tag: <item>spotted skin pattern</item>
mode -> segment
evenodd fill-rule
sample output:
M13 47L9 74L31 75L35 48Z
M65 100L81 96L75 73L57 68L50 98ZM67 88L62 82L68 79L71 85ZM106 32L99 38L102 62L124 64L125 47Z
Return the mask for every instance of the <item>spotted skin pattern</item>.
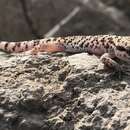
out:
M15 42L6 42L4 41L0 42L0 49L7 52L13 53L28 52L31 54L35 55L39 52L64 52L75 53L86 52L90 54L93 54L99 57L100 57L101 60L106 66L113 67L118 70L120 70L120 65L114 59L114 58L118 58L120 60L124 61L128 63L130 62L130 38L129 36L125 36L107 35L96 35L94 36L75 36L59 37L55 37L42 39L29 41Z

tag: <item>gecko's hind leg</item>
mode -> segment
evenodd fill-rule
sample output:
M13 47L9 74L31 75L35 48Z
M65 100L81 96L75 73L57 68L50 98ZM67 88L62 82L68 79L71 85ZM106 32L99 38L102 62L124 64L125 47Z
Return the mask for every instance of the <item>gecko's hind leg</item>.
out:
M112 69L113 70L115 71L111 74L111 76L116 75L120 78L118 79L121 79L122 73L122 67L118 64L120 63L118 63L114 60L112 58L110 54L108 53L103 54L100 58L100 59L105 66Z

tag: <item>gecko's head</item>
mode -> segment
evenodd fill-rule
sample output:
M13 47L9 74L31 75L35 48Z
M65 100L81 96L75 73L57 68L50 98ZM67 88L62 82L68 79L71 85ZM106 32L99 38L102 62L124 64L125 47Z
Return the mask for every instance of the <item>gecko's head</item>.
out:
M116 46L116 48L118 51L126 53L129 57L130 55L130 46Z
M123 39L119 40L121 41L116 43L118 43L116 46L116 48L118 51L126 53L129 57L130 55L130 37L129 36L125 36L121 38Z
M115 53L116 57L123 61L126 61L128 63L129 62L130 64L130 37L121 37L121 39L119 41L117 40L116 48Z
M128 63L129 62L130 64L130 47L127 47L118 45L117 47L116 45L116 49L115 54L117 58L123 61L126 61Z

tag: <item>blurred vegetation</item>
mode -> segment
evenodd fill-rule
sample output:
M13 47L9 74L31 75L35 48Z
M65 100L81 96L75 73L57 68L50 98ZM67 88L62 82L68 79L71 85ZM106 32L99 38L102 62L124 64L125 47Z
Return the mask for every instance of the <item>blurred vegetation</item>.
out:
M41 38L45 36L57 36L76 35L82 35L107 34L130 35L130 0L74 0L0 0L0 40L16 41L23 40L27 40ZM48 35L48 32L54 32L50 34L52 35ZM58 27L56 30L52 27Z

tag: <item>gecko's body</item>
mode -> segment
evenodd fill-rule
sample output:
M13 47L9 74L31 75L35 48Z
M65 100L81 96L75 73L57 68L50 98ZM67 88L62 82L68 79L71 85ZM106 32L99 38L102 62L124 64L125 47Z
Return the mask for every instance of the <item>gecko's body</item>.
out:
M126 62L130 62L130 37L126 36L106 35L99 35L95 36L74 36L62 37L48 38L37 40L28 41L16 42L0 42L0 49L4 51L13 53L26 52L26 51L31 53L32 54L36 54L39 52L44 52L42 51L49 52L68 52L73 53L86 52L90 54L93 54L97 56L101 57L101 61L106 65L112 67L119 68L120 65L114 60L112 59L117 58Z

